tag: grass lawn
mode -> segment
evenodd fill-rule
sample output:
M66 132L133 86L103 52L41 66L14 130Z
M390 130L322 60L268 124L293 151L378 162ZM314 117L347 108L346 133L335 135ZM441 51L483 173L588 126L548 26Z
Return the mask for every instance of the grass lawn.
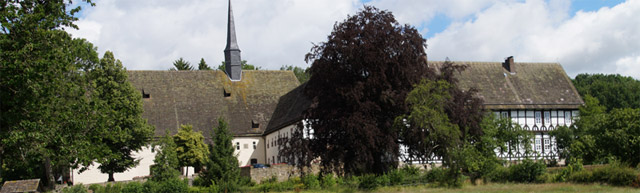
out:
M426 186L409 186L405 187L403 186L385 187L379 188L371 192L403 192L411 193L415 192L426 193L437 192L452 193L456 192L471 193L479 193L494 192L499 193L522 192L543 192L547 193L558 192L579 192L583 193L596 192L616 193L629 192L640 192L640 189L628 187L617 187L604 185L592 184L585 185L581 184L555 183L551 184L488 184L475 186L468 184L466 184L460 189L431 188ZM333 189L331 190L326 190L304 191L307 192L353 192L352 190L346 189ZM359 193L364 191L355 191Z

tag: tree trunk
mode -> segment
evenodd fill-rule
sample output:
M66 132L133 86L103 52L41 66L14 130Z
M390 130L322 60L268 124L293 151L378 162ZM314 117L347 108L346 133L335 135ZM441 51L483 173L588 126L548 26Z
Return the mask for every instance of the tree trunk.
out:
M55 182L53 178L52 172L51 161L49 157L45 157L43 165L44 165L45 178L46 188L48 190L53 190L55 187Z
M114 177L114 173L113 172L109 172L108 182L114 182L115 181Z
M188 179L188 165L186 168L186 173L185 175Z

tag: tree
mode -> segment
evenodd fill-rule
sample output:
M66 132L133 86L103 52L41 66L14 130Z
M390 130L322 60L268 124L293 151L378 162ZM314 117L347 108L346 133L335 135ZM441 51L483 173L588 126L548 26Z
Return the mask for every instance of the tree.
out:
M146 120L142 118L143 109L142 106L142 97L140 92L134 88L128 80L128 75L121 62L115 59L112 52L106 51L99 64L92 70L88 74L96 86L92 95L94 103L100 116L97 119L99 123L94 129L101 132L101 136L96 136L95 142L102 143L103 148L97 161L100 165L99 168L101 172L109 174L108 181L115 181L113 174L126 171L128 169L137 165L140 161L133 157L133 153L140 150L149 143L154 132L154 128L146 123Z
M213 138L213 144L210 148L209 162L207 164L207 170L201 174L201 176L206 184L203 185L212 185L213 182L220 187L232 188L238 181L240 173L238 166L238 161L234 153L234 148L232 142L233 136L228 129L227 123L222 117L218 119L218 126L214 130L212 138Z
M461 186L460 171L463 170L473 174L473 178L479 177L475 175L480 169L479 163L492 160L494 155L488 155L495 143L491 142L492 137L486 138L483 132L483 121L485 117L481 99L475 97L476 90L472 88L465 90L458 87L457 80L454 76L457 72L464 70L466 66L455 65L447 60L440 68L438 75L434 75L429 79L424 79L416 85L406 98L406 102L410 107L410 111L405 115L397 116L395 125L400 132L400 139L407 148L408 153L411 158L421 160L427 160L440 157L444 166L448 168L448 181L442 182L448 186Z
M3 1L0 11L1 22L0 41L0 104L0 174L3 180L9 180L33 178L40 178L45 186L52 188L54 178L59 176L69 168L75 168L81 165L89 165L95 156L91 142L88 137L96 134L91 130L93 113L89 104L90 100L85 91L91 86L87 81L83 71L91 68L99 60L94 46L85 40L72 38L69 34L62 30L66 27L78 28L72 23L78 19L73 15L80 10L80 6L73 7L70 1L29 1Z
M583 98L587 95L590 95L598 99L601 104L607 108L607 112L616 108L640 108L640 81L631 77L627 77L616 74L615 75L611 74L607 75L601 74L578 74L573 81L573 83L577 90Z
M181 56L179 59L173 62L173 66L175 66L169 70L193 70L193 68L188 61L185 61Z
M198 65L198 70L211 70L211 69L206 63L204 59L205 58L201 58L201 59Z
M424 49L426 41L415 28L407 25L400 25L391 13L366 5L360 12L335 25L327 41L314 46L306 56L306 61L313 63L309 70L311 77L307 83L305 94L313 99L313 104L304 116L311 126L314 136L310 143L310 148L314 155L320 159L323 173L334 172L340 174L384 173L397 166L398 148L398 134L392 127L394 120L397 116L406 112L405 98L411 87L432 72L427 69Z
M283 66L279 69L282 70L293 71L294 74L299 81L300 83L304 83L308 81L310 77L309 70L309 68L303 69L297 66Z
M244 70L258 70L262 69L261 67L257 67L251 64L248 64L246 60L242 60L241 63L241 69ZM225 71L225 61L223 61L220 63L222 64L217 67L218 71L219 70Z
M152 175L151 180L158 182L165 181L178 178L180 174L179 170L178 172L179 163L176 151L176 145L173 140L170 136L168 130L164 137L154 144L153 150L157 152L154 160L154 164L151 168L151 173Z
M204 138L201 132L197 132L193 131L193 127L190 125L181 125L180 129L179 129L177 134L173 136L174 141L177 146L176 150L181 167L195 166L194 167L197 173L206 161L208 157L209 151L208 147L204 142ZM186 175L188 177L188 169Z

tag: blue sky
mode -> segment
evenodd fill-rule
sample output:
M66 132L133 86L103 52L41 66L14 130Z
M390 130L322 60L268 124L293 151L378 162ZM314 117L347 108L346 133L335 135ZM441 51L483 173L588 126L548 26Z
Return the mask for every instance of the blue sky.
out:
M354 15L365 3L392 12L400 23L414 25L427 40L427 54L430 60L442 60L449 58L454 61L500 61L509 56L514 56L517 62L559 62L571 77L581 73L615 73L640 78L640 6L640 0L446 0L324 0L320 1L300 0L232 0L242 58L265 69L278 69L284 65L308 67L303 58L314 43L325 41L335 22L344 20L349 15ZM77 24L81 30L69 30L76 37L85 38L94 43L100 53L110 49L129 70L165 70L170 68L173 61L181 57L195 65L202 57L211 65L218 65L223 59L222 51L225 45L227 0L158 1L102 0L95 0L96 7L85 7Z

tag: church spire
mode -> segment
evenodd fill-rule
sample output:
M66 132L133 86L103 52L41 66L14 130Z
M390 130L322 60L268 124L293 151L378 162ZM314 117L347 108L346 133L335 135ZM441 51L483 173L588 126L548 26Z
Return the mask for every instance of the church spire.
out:
M240 50L237 44L233 14L231 3L231 0L229 0L228 14L227 35L227 43L226 47L224 51L225 57L225 69L227 74L231 80L240 80L242 72L241 71L241 57Z

